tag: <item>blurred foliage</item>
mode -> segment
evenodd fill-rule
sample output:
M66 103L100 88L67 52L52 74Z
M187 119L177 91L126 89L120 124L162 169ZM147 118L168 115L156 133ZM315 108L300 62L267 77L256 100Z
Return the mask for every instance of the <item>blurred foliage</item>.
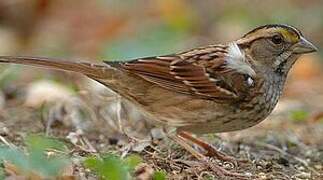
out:
M135 155L131 155L125 158L126 159L121 159L117 156L112 154L107 154L102 157L102 159L97 157L91 157L87 158L84 162L85 167L89 168L90 169L96 173L101 179L112 180L126 180L130 179L131 175L131 174L136 166L142 162L142 160L139 156Z
M172 53L180 50L182 46L183 46L181 42L184 42L188 34L183 31L179 31L170 27L166 25L162 25L155 27L149 27L149 31L145 30L138 33L138 36L133 38L119 39L117 41L109 43L103 52L104 52L103 56L105 59L120 60L124 60L131 59L136 57L151 56L161 55L163 54Z
M307 120L309 117L309 112L304 110L295 110L291 112L290 116L293 121L299 122Z
M5 179L5 174L3 168L0 168L0 178L1 180Z
M0 41L5 41L6 46L0 47L0 52L36 54L69 57L73 56L82 57L96 57L124 59L158 54L175 52L178 48L183 49L197 45L232 40L256 26L271 23L282 23L295 25L314 38L316 42L322 45L322 37L321 33L323 28L322 13L323 2L316 0L311 1L299 0L290 0L284 1L274 0L269 2L263 1L231 0L233 1L209 0L202 1L168 0L147 1L143 0L132 1L100 0L89 1L83 0L72 0L68 2L61 0L15 0L7 1L0 1Z
M161 0L151 1L139 0L135 1L99 0L90 1L82 0L72 0L67 2L62 0L5 0L0 2L0 54L48 56L88 59L124 60L147 56L151 56L174 53L198 46L214 43L231 41L236 39L256 26L272 23L281 23L294 25L303 31L305 35L317 45L322 47L323 41L323 24L322 17L323 1L316 0L310 1L301 0L273 1L260 1L234 0L230 1L212 0L198 1L174 0ZM23 76L25 81L32 76L42 76L35 71L31 72L24 69L13 69L22 73L19 77ZM0 85L4 85L15 79L15 73L0 78ZM64 76L60 81L68 81ZM47 74L44 78L51 78Z
M153 178L151 179L156 180L166 180L167 175L166 172L162 171L156 171L155 173L154 171Z
M198 46L214 43L231 41L236 39L256 26L272 23L281 23L294 25L303 31L305 35L317 45L322 47L323 41L323 24L322 17L323 1L316 0L310 1L300 0L274 1L258 1L236 0L228 1L214 0L196 1L176 0L161 0L151 1L139 0L135 1L99 0L88 1L84 0L71 0L67 2L62 0L5 0L0 2L0 54L28 55L62 57L88 59L124 60L147 56L152 56L173 53ZM14 71L21 71L25 81L31 76L42 76L35 71L31 72L24 69ZM15 74L0 78L2 85L14 80ZM67 81L63 77L60 81ZM44 76L47 78L52 76Z
M8 85L11 81L16 80L19 75L18 67L10 66L11 65L7 66L0 66L0 87L4 87Z
M17 169L19 170L21 174L27 177L32 174L36 174L42 177L57 177L62 170L64 168L68 165L70 160L67 156L62 154L58 155L54 154L50 156L45 154L50 150L53 150L65 152L67 149L65 145L61 142L54 139L49 138L37 135L30 135L25 139L26 147L26 152L21 150L17 149L10 148L2 145L0 148L0 158L2 161L6 161L13 165Z

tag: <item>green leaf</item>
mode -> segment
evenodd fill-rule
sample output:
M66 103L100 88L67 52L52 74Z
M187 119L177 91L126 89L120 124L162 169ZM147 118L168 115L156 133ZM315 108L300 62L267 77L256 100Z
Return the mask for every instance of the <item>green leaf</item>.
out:
M166 178L167 174L163 171L155 171L153 175L153 178L151 179L156 180L166 180Z
M5 175L4 170L1 166L0 171L0 179L2 179L0 180L5 179Z
M103 164L102 163L102 162L95 157L88 157L83 163L86 167L92 170L96 170L97 167L99 167L99 163Z
M66 147L65 144L55 139L46 137L39 135L28 135L25 142L27 146L27 148L29 152L28 160L29 164L29 168L39 173L44 176L49 177L57 176L59 173L59 171L69 163L68 157L64 156L56 156L48 158L45 154L45 151L52 149L63 151L66 151Z
M112 180L127 180L130 178L130 174L126 165L121 159L114 155L109 154L102 158L102 160L99 159L94 157L89 158L84 161L84 165L88 168L94 171L101 179Z
M1 160L5 160L10 162L16 166L21 168L21 169L26 171L27 170L29 166L28 157L22 152L18 150L14 149L10 149L9 147L1 146L0 147L0 158Z
M307 111L302 110L299 110L291 112L291 118L293 121L300 122L306 120L308 118L309 114Z
M50 149L54 149L62 151L66 151L67 149L64 143L52 138L41 136L43 135L30 135L26 138L25 142L29 151L44 151Z
M31 153L30 151L29 160L30 168L42 175L46 177L54 177L58 175L59 175L60 170L68 165L69 161L67 157L65 156L61 156L47 157L45 156L45 152L36 151L32 151Z
M138 165L141 163L142 163L142 158L140 156L136 155L131 155L127 157L124 159L125 164L127 165L130 170L132 170Z
M0 159L8 161L23 171L23 173L30 174L30 172L36 173L44 177L54 177L58 176L61 170L69 163L69 159L67 156L63 155L58 156L58 155L53 156L49 157L46 156L46 149L58 149L62 150L65 146L64 144L56 140L40 136L36 136L32 135L27 137L26 141L28 153L26 155L23 151L15 149L11 149L8 147L0 146Z
M15 80L19 77L20 69L20 67L19 66L15 66L10 65L6 66L0 67L0 87L8 86L7 85L11 82Z

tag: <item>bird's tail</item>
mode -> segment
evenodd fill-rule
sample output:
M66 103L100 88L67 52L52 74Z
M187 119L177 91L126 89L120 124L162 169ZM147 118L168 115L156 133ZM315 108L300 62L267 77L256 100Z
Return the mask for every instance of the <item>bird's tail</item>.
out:
M95 78L109 78L109 76L111 76L112 71L116 71L115 70L107 65L103 65L86 62L72 62L64 60L50 58L36 57L13 56L12 56L0 56L0 63L18 64L35 66L53 69L63 70L81 73L90 77Z
M143 94L143 91L147 91L145 87L149 87L149 83L143 79L130 75L126 72L121 70L116 67L110 66L107 64L97 64L86 62L72 62L64 60L58 59L47 58L39 57L34 57L12 56L0 56L0 63L14 64L18 64L36 66L40 67L53 69L70 71L80 73L85 75L92 79L93 79L106 86L120 95L127 99L131 99L134 103L137 100L133 99L134 94ZM128 83L131 82L131 85Z

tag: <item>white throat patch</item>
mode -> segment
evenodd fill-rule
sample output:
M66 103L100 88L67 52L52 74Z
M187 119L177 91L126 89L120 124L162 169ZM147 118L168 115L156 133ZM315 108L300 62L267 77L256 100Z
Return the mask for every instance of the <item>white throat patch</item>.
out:
M231 43L230 42L228 49L228 54L226 58L226 63L228 68L232 69L240 73L248 75L252 77L256 76L255 75L255 72L247 61L244 53L243 53L235 42Z

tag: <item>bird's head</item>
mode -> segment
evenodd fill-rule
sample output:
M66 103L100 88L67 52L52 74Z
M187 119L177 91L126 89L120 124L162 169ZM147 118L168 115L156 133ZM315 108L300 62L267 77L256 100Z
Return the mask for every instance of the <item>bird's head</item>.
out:
M251 57L248 57L256 66L264 68L269 68L275 72L280 73L287 74L289 70L298 58L300 55L309 53L317 51L317 49L312 43L305 39L305 38L299 30L292 26L276 24L272 24L259 27L251 31L244 35L241 39L237 40L237 43L241 50L242 50Z

